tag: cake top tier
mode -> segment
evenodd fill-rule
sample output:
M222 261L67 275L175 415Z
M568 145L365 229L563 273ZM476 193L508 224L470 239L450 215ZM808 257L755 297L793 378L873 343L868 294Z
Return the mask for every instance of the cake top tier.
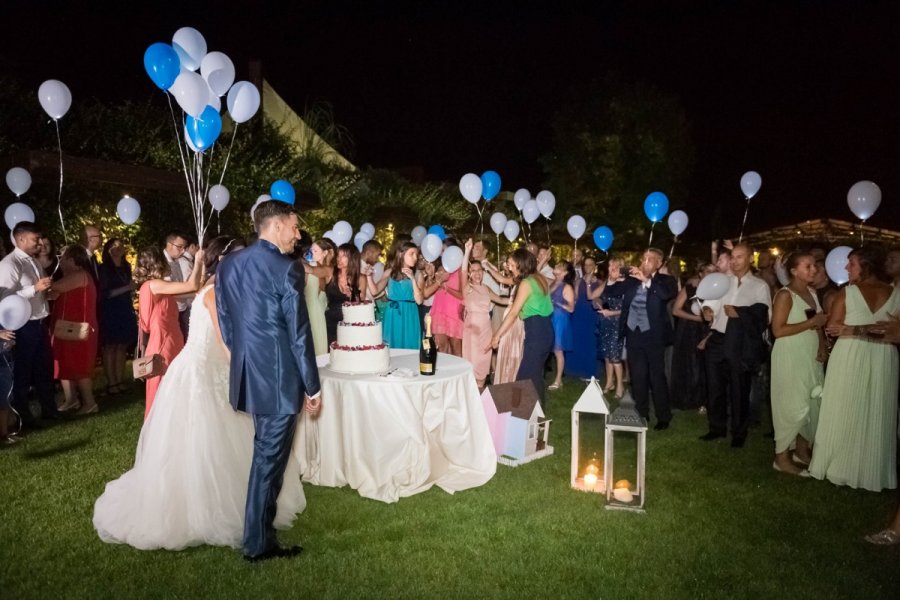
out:
M370 301L365 302L347 303L342 304L342 319L343 323L375 323L374 303Z

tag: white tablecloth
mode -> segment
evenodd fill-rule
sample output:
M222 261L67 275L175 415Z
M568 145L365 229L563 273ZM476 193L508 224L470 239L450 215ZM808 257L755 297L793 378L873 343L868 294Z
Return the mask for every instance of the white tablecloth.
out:
M467 361L447 354L439 354L436 374L431 377L418 375L418 352L394 349L391 354L391 368L406 368L417 375L409 379L371 375L348 375L335 372L325 366L319 367L324 406L318 418L301 417L297 433L305 452L299 457L305 481L317 485L339 487L347 484L365 497L390 502L424 491L435 485L451 493L482 485L495 474L497 459L471 366ZM327 363L327 356L322 356L319 361Z

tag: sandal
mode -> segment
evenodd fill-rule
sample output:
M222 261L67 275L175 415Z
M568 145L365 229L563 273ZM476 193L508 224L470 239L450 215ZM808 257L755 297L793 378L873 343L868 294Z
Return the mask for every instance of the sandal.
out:
M886 529L877 533L864 536L865 541L875 545L888 546L896 545L900 544L900 534L891 529Z
M561 389L562 385L562 383L556 384L558 383L554 383L548 386L548 390L555 391Z

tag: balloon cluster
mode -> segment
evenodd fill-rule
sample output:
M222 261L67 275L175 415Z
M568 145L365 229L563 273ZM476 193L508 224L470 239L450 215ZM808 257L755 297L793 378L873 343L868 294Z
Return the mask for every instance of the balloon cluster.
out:
M26 193L30 188L32 181L31 177L28 171L20 167L14 167L9 169L6 175L6 183L10 190L15 194L17 198ZM34 222L35 218L33 210L26 204L22 202L13 202L6 208L4 217L6 225L12 230L18 222L25 221Z

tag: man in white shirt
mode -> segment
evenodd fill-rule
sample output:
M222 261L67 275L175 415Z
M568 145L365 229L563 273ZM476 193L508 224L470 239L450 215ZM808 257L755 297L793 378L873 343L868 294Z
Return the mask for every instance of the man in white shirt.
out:
M190 275L194 264L184 255L189 244L184 234L172 231L166 238L166 242L163 253L170 266L170 281L184 282ZM190 309L193 294L179 296L176 299L179 312L179 323L185 340L187 340Z
M747 244L738 244L732 249L730 287L722 299L702 303L704 319L712 322L712 333L706 344L705 357L707 375L709 432L699 438L705 441L726 437L730 421L732 447L739 448L745 444L750 418L750 389L753 374L763 359L767 348L763 336L771 317L771 295L769 286L765 281L753 275L750 269L752 250Z
M39 251L41 236L40 231L34 223L22 221L15 226L12 233L16 248L0 262L0 298L16 294L28 300L31 310L31 318L23 327L16 331L16 343L13 349L14 364L13 406L20 415L25 427L38 427L38 422L29 409L28 398L29 387L33 385L40 403L43 419L57 419L61 418L56 406L53 379L52 354L44 321L49 314L48 305L45 293L51 288L52 282L34 258Z

